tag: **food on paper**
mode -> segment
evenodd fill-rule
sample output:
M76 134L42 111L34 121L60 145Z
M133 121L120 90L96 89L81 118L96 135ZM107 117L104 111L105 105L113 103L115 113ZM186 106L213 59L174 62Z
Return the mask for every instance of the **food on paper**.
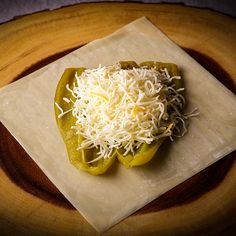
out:
M173 141L173 136L183 136L186 132L185 119L189 117L180 113L185 105L185 99L183 93L182 82L178 67L174 64L170 63L152 62L144 62L139 65L131 61L124 61L110 66L100 66L94 69L76 68L72 68L66 69L57 87L55 98L55 110L57 122L64 141L67 147L68 155L70 160L73 165L94 175L102 174L110 167L117 157L119 161L127 167L143 165L151 160L166 137L170 137Z

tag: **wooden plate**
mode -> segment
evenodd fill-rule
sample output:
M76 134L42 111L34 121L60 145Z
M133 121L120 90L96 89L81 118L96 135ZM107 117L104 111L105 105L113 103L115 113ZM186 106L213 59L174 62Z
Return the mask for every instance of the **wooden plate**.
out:
M233 18L211 11L175 5L124 3L96 3L94 4L82 4L51 11L47 11L19 18L10 22L0 25L0 87L20 78L34 71L92 40L105 36L128 23L142 16L146 16L165 33L198 61L232 91L236 93L236 72L235 68L236 54L236 22ZM229 155L185 182L171 190L106 232L104 235L187 235L198 234L217 235L221 233L233 234L236 230L236 151ZM95 231L71 205L41 171L1 123L0 126L0 159L1 163L0 178L0 235L98 235Z

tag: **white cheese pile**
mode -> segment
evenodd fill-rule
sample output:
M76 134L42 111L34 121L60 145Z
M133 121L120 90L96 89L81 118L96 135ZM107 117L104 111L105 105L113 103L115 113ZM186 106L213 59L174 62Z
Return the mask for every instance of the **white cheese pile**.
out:
M174 135L172 131L176 128L181 137L186 131L184 119L188 118L180 113L185 103L185 99L180 93L184 88L176 89L174 81L182 78L179 76L170 77L166 68L158 72L154 68L150 69L144 68L121 69L120 63L112 66L100 66L95 69L87 69L80 75L75 75L77 83L71 89L67 84L67 88L72 94L76 101L66 98L62 98L66 102L70 102L74 105L70 111L61 111L61 116L71 111L76 120L76 124L72 128L76 129L77 134L85 138L77 149L89 149L94 147L99 149L98 156L95 161L101 158L109 158L114 149L124 148L124 155L130 153L134 154L135 150L139 148L144 143L151 144L153 141L163 137ZM175 124L181 124L179 128Z

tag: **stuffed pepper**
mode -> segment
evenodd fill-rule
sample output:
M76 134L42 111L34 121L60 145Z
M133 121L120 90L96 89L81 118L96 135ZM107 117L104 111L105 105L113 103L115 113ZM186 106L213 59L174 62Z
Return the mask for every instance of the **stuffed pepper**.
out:
M55 99L55 110L56 120L66 146L70 162L77 168L88 172L93 175L97 175L105 173L117 158L126 168L143 165L148 162L154 157L163 141L168 137L172 140L174 136L182 136L186 132L185 121L186 117L182 114L182 110L185 104L183 93L182 81L178 67L174 64L149 61L138 64L132 61L125 61L109 66L100 66L94 69L78 68L70 68L66 69L60 80L56 90Z

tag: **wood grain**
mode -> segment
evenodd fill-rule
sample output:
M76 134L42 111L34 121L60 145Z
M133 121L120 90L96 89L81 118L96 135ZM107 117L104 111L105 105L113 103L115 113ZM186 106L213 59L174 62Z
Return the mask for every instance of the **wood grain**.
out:
M45 12L23 17L0 26L0 51L1 55L0 68L0 86L3 86L34 71L92 40L105 36L133 20L144 15L146 16L173 40L181 46L224 84L235 93L236 73L234 66L236 59L235 49L236 21L229 17L206 10L202 10L175 5L116 3L104 3L102 4L82 4L49 12ZM182 184L171 190L110 230L104 235L140 235L147 234L151 235L188 234L202 234L215 235L221 232L228 233L236 230L235 224L236 220L236 164L234 152ZM47 178L5 128L0 124L0 159L2 168L0 172L0 227L1 233L22 235L26 234L43 235L47 234L60 235L96 235L96 233Z

